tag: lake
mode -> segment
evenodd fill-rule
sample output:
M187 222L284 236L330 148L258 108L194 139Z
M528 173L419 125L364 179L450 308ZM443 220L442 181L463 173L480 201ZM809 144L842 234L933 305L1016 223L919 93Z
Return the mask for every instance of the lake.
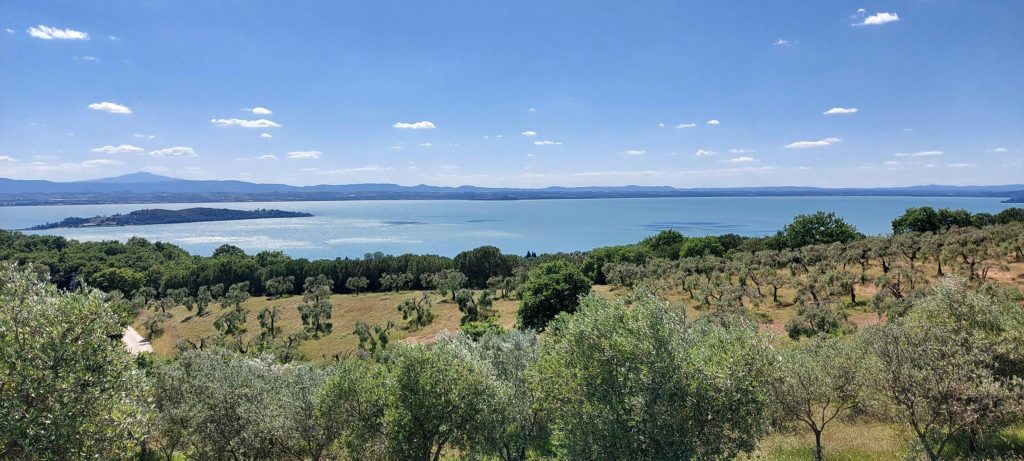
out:
M494 245L509 253L574 251L634 242L665 229L675 229L689 236L733 233L749 236L765 236L779 230L797 214L832 210L866 234L889 233L891 220L909 207L926 206L968 209L973 212L997 212L1010 206L995 198L922 197L831 197L755 197L591 199L577 200L467 201L454 200L388 201L195 203L0 207L0 229L25 228L73 216L86 217L124 213L143 208L181 209L195 206L240 209L270 208L311 213L315 217L80 229L52 229L33 233L58 235L81 240L126 240L133 236L173 243L195 254L208 255L221 244L233 244L251 253L266 250L281 250L294 257L316 258L359 257L369 252L435 254L450 256L483 245Z

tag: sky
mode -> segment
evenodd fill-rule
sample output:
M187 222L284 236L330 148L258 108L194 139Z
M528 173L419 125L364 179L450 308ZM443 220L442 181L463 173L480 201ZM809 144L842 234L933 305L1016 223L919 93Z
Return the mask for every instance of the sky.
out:
M0 177L73 181L143 171L189 179L233 179L301 185L375 182L506 187L652 185L683 187L788 186L867 187L931 184L982 185L1024 183L1024 2L1018 0L794 1L441 1L10 1L0 2Z

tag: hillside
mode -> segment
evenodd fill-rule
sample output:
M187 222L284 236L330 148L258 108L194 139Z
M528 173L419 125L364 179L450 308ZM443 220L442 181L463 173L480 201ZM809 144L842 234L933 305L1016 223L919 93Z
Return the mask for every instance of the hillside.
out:
M568 199L603 198L809 196L924 196L999 197L1006 198L1024 195L1024 184L981 186L926 185L906 187L866 188L774 187L686 188L655 186L504 188L469 186L448 187L425 185L406 186L386 183L328 184L297 186L282 184L264 184L233 180L189 180L144 173L135 173L116 177L70 182L59 182L39 180L21 180L0 178L0 206L117 203L191 203L245 201L297 201L461 199L469 200Z

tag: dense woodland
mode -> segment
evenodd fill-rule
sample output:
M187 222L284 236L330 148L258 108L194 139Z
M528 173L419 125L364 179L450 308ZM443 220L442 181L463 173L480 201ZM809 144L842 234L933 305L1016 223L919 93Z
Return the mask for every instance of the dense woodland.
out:
M758 447L775 434L804 432L812 435L811 458L826 458L828 434L839 424L888 424L905 437L905 453L874 459L1010 459L1024 454L1024 282L1012 269L1024 261L1024 209L1012 208L994 215L915 207L893 221L892 235L866 237L833 213L803 214L772 237L752 238L733 235L689 237L667 230L635 244L576 253L509 255L485 246L454 256L370 254L361 259L305 260L270 251L252 255L224 245L208 257L190 255L176 246L137 238L125 242L79 242L56 237L0 232L0 314L0 458L9 459L341 459L724 459L766 455ZM357 324L358 350L313 364L294 351L296 343L332 333L332 293L420 290L421 294L397 304L405 325ZM216 335L181 343L173 358L143 354L132 359L118 339L123 328L146 312L148 334L158 334L169 307L216 318ZM299 296L303 331L285 335L275 323L280 311L259 310L260 334L244 336L247 298ZM462 328L422 346L389 340L389 329L429 326L438 299L459 307ZM491 321L493 300L511 298L518 302L517 328L508 331ZM782 336L764 330L763 309L793 309ZM615 285L623 295L613 299L593 294L592 285ZM851 310L872 312L877 320L866 326L850 321Z

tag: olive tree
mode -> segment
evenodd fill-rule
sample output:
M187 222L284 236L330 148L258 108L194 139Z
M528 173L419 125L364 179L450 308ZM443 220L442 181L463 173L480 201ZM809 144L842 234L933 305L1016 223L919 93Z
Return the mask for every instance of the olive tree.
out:
M61 291L29 269L5 263L0 265L0 448L0 459L127 459L143 426L142 377L120 339L123 328L118 315L104 302L102 294L96 291L82 290L72 293Z
M827 425L838 417L865 404L871 390L867 387L866 366L863 351L857 344L838 338L820 336L783 351L778 366L778 377L770 382L774 402L782 419L805 425L813 433L815 441L815 459L820 461L824 458L821 436Z
M732 459L741 452L750 452L768 427L769 397L766 389L774 359L768 352L768 340L749 325L725 328L706 321L691 326L679 309L671 309L651 297L642 299L628 309L622 304L593 296L585 297L576 315L560 315L552 325L550 337L541 344L540 358L531 373L535 390L551 421L552 442L557 455L569 459Z
M1021 403L1020 380L997 373L1003 344L1008 339L1023 337L1018 307L998 302L985 294L968 291L965 279L951 278L939 282L928 297L915 304L907 314L868 331L866 341L877 358L880 370L872 375L874 387L885 393L894 404L896 418L909 426L918 439L927 457L932 460L939 460L952 438L965 435L972 436L1005 423L1009 418L1020 417Z
M486 364L464 353L450 336L444 335L434 344L429 346L403 346L393 350L384 423L387 435L386 448L390 458L419 461L439 460L449 446L465 446L471 434L482 422L482 412L485 401L490 398L488 372Z

